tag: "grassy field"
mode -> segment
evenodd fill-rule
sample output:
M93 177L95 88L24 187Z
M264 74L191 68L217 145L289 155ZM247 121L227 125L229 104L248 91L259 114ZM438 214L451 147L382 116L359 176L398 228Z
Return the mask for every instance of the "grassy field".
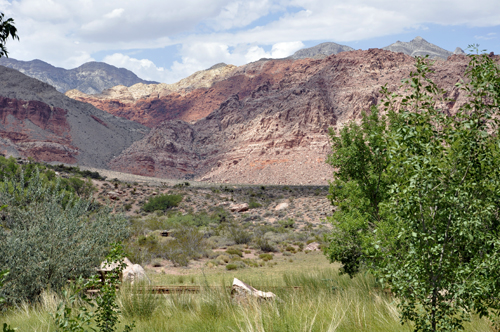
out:
M135 321L136 326L135 331L277 331L411 331L411 326L399 324L397 302L390 295L376 287L374 280L370 275L362 274L353 279L338 274L338 265L329 264L321 252L299 253L291 257L274 258L271 264L256 268L247 268L229 272L220 267L212 268L186 269L185 273L174 275L150 272L149 275L155 285L199 285L203 290L197 294L182 294L162 295L140 294L132 288L123 288L119 300L122 311L121 317L122 327ZM55 331L50 313L55 311L60 300L56 295L44 294L40 303L32 305L26 304L0 317L0 321L5 321L21 331ZM250 300L245 303L236 303L231 297L228 289L234 277L260 288L265 291L271 290L277 294L278 300L266 302ZM473 317L472 322L466 326L466 331L492 331L489 321ZM298 290L282 286L301 286ZM206 285L223 287L207 288Z

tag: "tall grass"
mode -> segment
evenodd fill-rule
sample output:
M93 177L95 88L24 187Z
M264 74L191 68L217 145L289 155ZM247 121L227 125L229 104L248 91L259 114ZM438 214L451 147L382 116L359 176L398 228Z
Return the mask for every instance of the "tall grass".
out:
M138 291L141 285L121 289L119 299L122 312L122 327L135 321L136 326L135 331L184 331L188 332L209 331L277 332L286 331L301 332L370 331L412 331L411 325L400 325L396 301L388 294L376 287L373 277L362 274L352 279L346 276L340 276L334 268L298 273L284 273L281 281L271 281L264 275L259 279L253 281L254 285L260 287L265 291L274 291L279 298L274 301L259 301L252 299L244 304L239 304L232 300L230 293L230 280L223 280L219 287L208 287L204 284L200 293L192 294L155 295ZM36 305L26 305L15 310L0 318L17 327L19 332L26 331L55 331L48 312L55 310L57 300L52 296ZM473 321L465 327L467 331L493 331L488 320L473 317ZM301 286L297 290L286 286Z

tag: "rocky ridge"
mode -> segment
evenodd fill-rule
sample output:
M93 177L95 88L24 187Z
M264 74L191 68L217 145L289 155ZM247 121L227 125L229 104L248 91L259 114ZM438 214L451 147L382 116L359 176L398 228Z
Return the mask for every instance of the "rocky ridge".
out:
M234 72L237 67L233 65L227 65L222 63L205 70L196 72L174 84L145 84L139 83L130 87L118 86L105 90L102 94L89 96L77 90L71 90L65 93L68 97L91 104L112 114L130 119L148 126L153 127L165 120L181 119L185 121L194 121L207 115L230 95L223 93L218 98L207 100L204 96L204 91L211 88L215 83L223 80Z
M2 57L0 60L0 65L17 70L24 74L54 86L58 91L63 93L72 89L76 89L87 94L93 94L100 93L105 89L118 85L130 86L137 83L150 84L157 82L143 80L138 77L132 72L123 68L118 68L102 62L88 62L76 68L68 70L56 67L40 60L24 61L14 60L16 59Z
M209 88L192 89L182 97L185 115L197 108L198 117L189 123L172 117L172 121L165 121L156 126L142 139L133 144L108 164L112 169L135 174L168 178L182 178L213 182L287 184L326 184L331 177L332 169L324 162L329 152L328 128L338 128L350 120L359 120L361 113L380 101L380 86L387 84L392 91L397 91L402 78L407 77L416 60L408 55L376 49L365 51L342 52L323 59L279 60L263 60L239 67L223 80L216 82ZM468 57L455 55L446 60L436 63L433 77L440 86L450 91L449 97L457 100L446 105L450 112L455 111L465 97L455 85L460 79L468 62ZM204 112L198 108L206 104ZM149 100L151 106L155 100Z
M16 70L0 66L0 152L4 154L19 157L33 157L36 161L74 163L97 167L104 167L111 158L118 155L126 148L146 134L148 129L140 124L121 118L112 115L87 104L69 98L57 91L50 85L29 77Z
M311 58L320 59L333 54L337 54L341 52L351 51L355 50L353 48L345 45L341 45L333 42L326 42L317 45L313 47L302 49L297 51L292 55L287 58L294 59L298 59Z
M398 41L388 46L382 48L382 49L405 54L412 56L412 57L429 55L430 58L437 58L446 59L453 54L458 55L462 55L466 53L460 48L458 46L453 53L428 42L420 36L418 36L409 42L404 42Z

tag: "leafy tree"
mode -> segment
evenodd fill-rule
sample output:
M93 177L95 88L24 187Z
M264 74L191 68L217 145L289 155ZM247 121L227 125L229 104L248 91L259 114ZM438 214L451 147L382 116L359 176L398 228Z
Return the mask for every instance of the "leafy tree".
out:
M446 92L442 90L429 78L433 69L426 59L417 58L416 69L404 83L408 92L404 95L390 94L383 90L387 98L379 108L388 114L388 119L379 116L376 110L364 118L362 126L351 125L334 140L334 154L329 161L341 170L331 186L331 199L338 207L333 219L336 226L327 252L331 259L342 261L347 272L355 274L362 261L366 263L379 278L400 299L401 321L413 321L416 331L449 331L460 330L472 311L484 316L498 315L500 286L500 236L499 208L500 204L500 145L498 121L500 98L500 68L493 58L483 55L471 55L466 75L467 81L460 85L468 95L468 102L454 115L448 114Z
M17 34L17 29L14 25L14 20L11 18L5 19L4 14L0 12L0 57L4 56L8 58L8 53L6 48L5 45L9 37L13 39L18 39L19 41L19 38Z
M58 186L44 185L40 175L37 171L26 185L23 175L18 179L6 179L4 183L0 183L0 201L8 205L2 212L0 223L0 270L9 269L10 271L5 282L6 287L0 291L0 295L5 297L9 305L25 300L33 301L45 289L59 290L66 284L68 279L75 279L80 276L88 277L105 256L110 242L124 239L127 234L127 222L123 216L112 214L110 209L105 207L97 209L88 201L66 193Z

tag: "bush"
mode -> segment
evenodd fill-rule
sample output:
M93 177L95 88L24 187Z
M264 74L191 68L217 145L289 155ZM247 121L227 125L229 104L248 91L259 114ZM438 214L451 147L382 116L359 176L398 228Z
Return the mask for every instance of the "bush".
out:
M153 212L157 210L167 210L173 207L177 207L182 200L182 195L172 195L165 194L149 197L148 202L143 206L143 210L147 212Z
M268 261L273 259L273 255L268 253L262 253L264 254L260 254L259 257L261 259L264 261Z
M277 252L277 250L272 244L271 245L267 239L259 238L256 244L260 249L261 250L265 252Z
M234 270L238 269L238 265L237 265L233 263L229 264L227 264L226 267L227 270Z
M241 257L243 257L243 254L241 250L235 249L228 249L227 248L226 253L232 255L237 255Z
M9 206L1 212L3 216L0 222L0 270L9 269L11 273L6 277L5 288L0 291L0 296L5 297L8 304L18 303L22 301L33 301L47 288L57 291L67 284L67 279L75 279L80 276L89 276L101 262L109 248L109 242L121 240L128 235L126 220L120 215L112 214L109 208L102 207L93 210L90 202L71 195L67 196L60 190L60 186L44 186L38 171L26 184L23 176L18 180L8 179L0 185L0 201Z
M250 200L249 205L249 209L252 209L262 207L262 204L259 203L254 200Z
M197 259L202 257L206 249L206 244L202 233L201 233L194 227L187 227L183 226L175 231L175 239L168 242L165 246L166 257L171 260L176 265L187 266L190 259Z

